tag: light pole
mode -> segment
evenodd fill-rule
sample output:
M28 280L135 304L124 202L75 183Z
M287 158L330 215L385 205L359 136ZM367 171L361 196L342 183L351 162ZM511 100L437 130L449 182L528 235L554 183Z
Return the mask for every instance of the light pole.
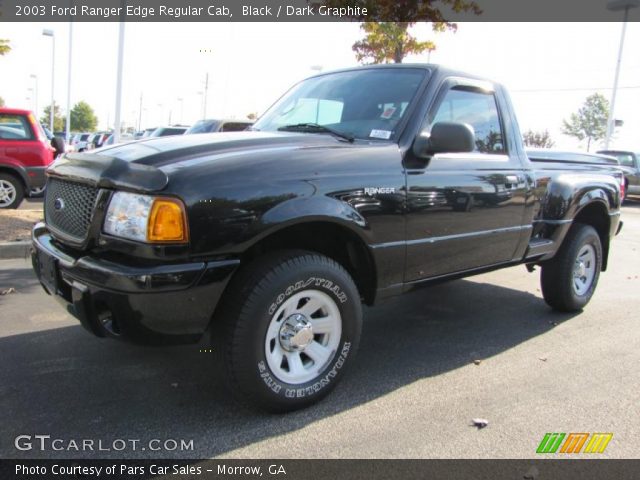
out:
M118 56L117 65L116 92L115 118L114 133L114 143L119 143L121 130L121 106L122 90L123 68L124 47L125 35L125 23L122 17L119 26ZM125 2L124 0L122 2L122 6L124 6Z
M206 120L207 114L207 100L209 81L209 76L208 71L205 76L204 88L203 105L203 114L202 118Z
M50 118L50 129L53 133L54 129L54 112L55 108L54 99L55 75L55 38L54 31L49 29L45 29L41 32L45 36L52 37L52 57L51 90L51 95Z
M609 148L610 141L614 128L614 112L618 86L619 75L622 57L629 9L640 6L640 0L610 0L607 5L607 9L611 11L624 11L623 23L616 67L614 78L614 82L610 105L609 113L607 121L607 125L605 141L605 151Z
M73 34L73 21L69 21L69 35L68 58L68 67L67 90L67 100L65 130L65 141L67 145L70 143L70 123L71 101L71 90L72 68L72 56Z
M138 122L138 126L137 130L138 132L141 131L142 112L143 110L143 93L142 90L140 94L139 107Z
M36 74L32 74L31 73L30 78L34 79L35 83L34 89L35 103L35 115L37 119L38 117L38 78Z

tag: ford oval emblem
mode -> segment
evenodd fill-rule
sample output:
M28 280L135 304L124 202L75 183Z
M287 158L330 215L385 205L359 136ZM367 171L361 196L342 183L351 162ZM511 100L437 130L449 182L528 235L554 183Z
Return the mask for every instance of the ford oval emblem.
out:
M57 198L54 202L54 207L56 211L60 211L64 209L65 208L65 204L63 199L61 198Z

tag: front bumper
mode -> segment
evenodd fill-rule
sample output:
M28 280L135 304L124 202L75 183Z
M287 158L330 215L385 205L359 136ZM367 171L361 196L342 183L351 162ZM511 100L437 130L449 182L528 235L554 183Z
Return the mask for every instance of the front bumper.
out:
M64 304L69 312L76 317L87 330L99 337L116 337L139 343L149 344L188 343L197 341L207 329L213 314L231 275L239 264L239 259L134 267L88 255L84 256L58 245L48 231L44 223L37 223L32 232L32 264L38 278L45 290Z

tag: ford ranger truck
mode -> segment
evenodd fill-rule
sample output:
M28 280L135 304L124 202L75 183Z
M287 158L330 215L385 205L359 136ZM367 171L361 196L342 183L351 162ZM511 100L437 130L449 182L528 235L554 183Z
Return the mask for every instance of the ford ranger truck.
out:
M231 391L246 403L270 411L288 411L310 405L331 392L353 362L360 339L363 303L368 305L444 279L457 278L520 264L540 268L544 300L557 311L578 311L587 305L606 266L612 237L620 230L620 171L587 164L531 163L525 154L516 118L506 90L498 83L437 66L404 64L361 67L317 75L293 86L254 125L251 131L179 136L146 140L85 153L68 153L48 168L44 222L33 227L33 267L45 290L60 300L93 335L147 343L195 342L210 331Z

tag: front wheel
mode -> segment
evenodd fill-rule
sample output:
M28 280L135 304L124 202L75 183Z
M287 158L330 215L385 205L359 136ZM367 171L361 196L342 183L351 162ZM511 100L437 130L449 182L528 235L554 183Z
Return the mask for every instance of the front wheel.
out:
M317 402L331 391L342 377L346 367L354 358L360 338L362 313L359 293L351 277L343 267L327 257L309 252L276 252L247 266L234 279L221 313L224 330L222 342L224 368L229 385L236 396L253 406L269 411L282 412L302 408Z
M602 248L600 238L595 229L588 225L576 223L571 227L563 243L555 257L542 265L541 280L541 286L544 299L553 309L564 312L573 312L581 310L588 303L595 292L602 264Z

